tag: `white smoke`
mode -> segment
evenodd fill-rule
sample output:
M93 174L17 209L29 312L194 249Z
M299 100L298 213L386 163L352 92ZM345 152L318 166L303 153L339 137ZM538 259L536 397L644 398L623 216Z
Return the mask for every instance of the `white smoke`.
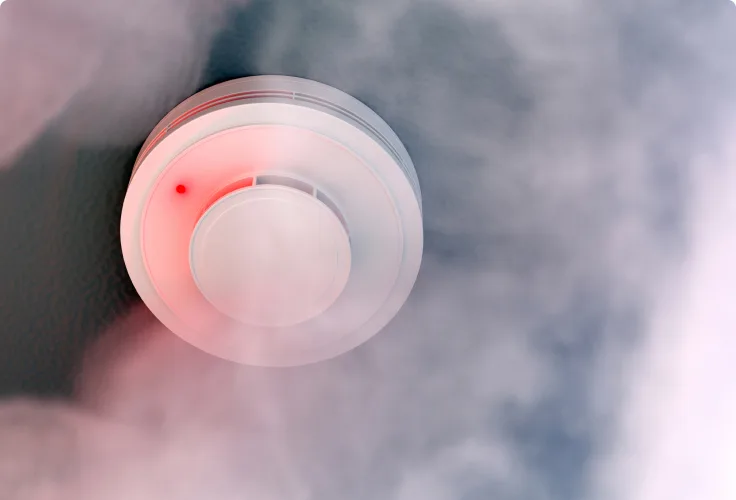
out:
M736 15L711 7L676 16L676 1L622 2L458 0L306 2L275 1L253 63L259 73L296 73L332 84L366 101L392 124L407 143L418 167L426 208L427 253L415 294L395 322L368 344L341 358L314 366L284 370L248 369L207 357L160 329L141 311L119 324L89 356L73 405L10 402L0 408L0 498L37 499L197 498L434 500L488 498L642 500L689 497L730 500L733 427L731 368L733 317L728 301L734 294L728 221L734 165L722 151L736 70L730 60ZM139 142L164 112L198 86L214 34L229 23L224 3L155 1L151 2L56 3L51 0L10 0L0 11L0 67L14 69L0 80L0 165L20 152L53 120L70 140L101 145ZM711 152L708 162L696 159L701 149Z
M594 498L644 500L676 500L696 497L717 500L728 500L736 496L733 468L736 461L736 343L733 335L736 330L736 259L736 240L732 226L736 211L733 194L736 189L736 157L732 152L717 159L719 168L710 168L706 162L697 165L709 174L696 180L696 201L690 224L691 249L681 271L662 294L650 318L650 326L644 343L627 370L627 391L620 410L618 432L609 442L608 454L603 456L598 466Z
M162 0L120 2L115 0L92 2L85 0L11 0L4 6L0 19L0 63L3 71L0 80L0 107L4 115L0 127L0 165L8 164L47 127L52 124L64 135L83 144L108 146L129 145L141 142L165 113L197 89L211 39L222 24L225 7L240 0L216 0L211 2Z

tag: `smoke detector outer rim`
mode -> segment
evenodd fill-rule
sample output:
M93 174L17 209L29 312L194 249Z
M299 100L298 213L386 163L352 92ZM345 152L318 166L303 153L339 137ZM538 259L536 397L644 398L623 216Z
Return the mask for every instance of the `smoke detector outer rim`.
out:
M423 247L421 196L414 166L404 146L386 123L365 105L337 89L312 81L281 76L264 76L238 79L220 84L196 94L172 110L151 133L135 163L121 218L122 253L132 281L146 305L163 324L187 342L215 356L248 365L265 366L297 366L329 359L355 348L380 331L403 306L418 276ZM175 172L197 172L190 160L221 144L224 151L231 151L234 142L252 145L245 156L264 156L267 169L243 171L241 176L280 175L304 181L323 191L337 205L349 229L353 253L350 280L361 278L371 280L370 300L361 305L359 285L349 280L345 294L326 314L298 331L266 331L251 328L244 333L242 324L204 313L196 317L183 318L186 300L162 292L162 285L152 272L147 235L147 225L153 213L161 212L162 194ZM318 158L341 158L342 164L316 168ZM163 234L153 249L171 244ZM269 148L275 141L287 142L290 148ZM283 151L292 148L302 156L291 158ZM305 167L291 166L303 157ZM186 196L195 196L196 189L187 189ZM213 165L207 175L221 167ZM217 158L223 165L230 160Z

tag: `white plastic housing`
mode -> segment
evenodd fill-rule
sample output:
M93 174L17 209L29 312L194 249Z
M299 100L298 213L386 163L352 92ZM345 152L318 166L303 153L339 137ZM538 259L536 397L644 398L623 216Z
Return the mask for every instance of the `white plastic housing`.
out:
M217 85L194 95L169 113L151 133L136 162L123 208L121 230L123 256L132 281L144 302L166 327L194 346L221 358L256 366L294 366L325 360L357 347L383 328L398 312L412 289L420 267L423 244L421 196L415 169L403 144L384 121L363 104L337 89L312 81L282 76L262 76L239 79Z

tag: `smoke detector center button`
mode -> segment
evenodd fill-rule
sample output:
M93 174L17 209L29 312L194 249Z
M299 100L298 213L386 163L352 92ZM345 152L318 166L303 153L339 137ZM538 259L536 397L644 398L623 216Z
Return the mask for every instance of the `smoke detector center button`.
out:
M206 299L221 312L242 323L267 327L278 327L295 325L321 314L340 296L348 280L351 262L350 241L346 230L338 216L325 204L310 194L291 187L274 185L258 185L236 191L217 201L199 220L192 235L190 249L190 266L195 282Z

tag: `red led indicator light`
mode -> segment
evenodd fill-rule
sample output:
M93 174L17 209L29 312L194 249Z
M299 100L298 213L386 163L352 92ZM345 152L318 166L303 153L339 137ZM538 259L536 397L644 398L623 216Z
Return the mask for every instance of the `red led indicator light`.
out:
M180 184L176 186L176 192L179 194L183 194L185 193L187 189L185 185L181 184Z

